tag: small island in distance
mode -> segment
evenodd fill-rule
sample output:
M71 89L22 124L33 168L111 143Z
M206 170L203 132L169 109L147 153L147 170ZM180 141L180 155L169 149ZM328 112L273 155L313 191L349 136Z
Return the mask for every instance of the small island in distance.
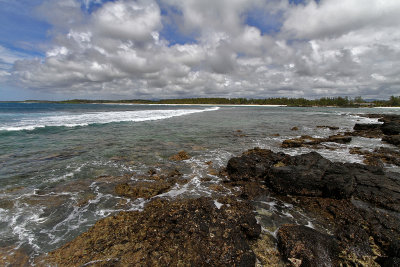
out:
M131 104L199 104L222 105L276 105L300 107L330 107L328 106L337 107L400 107L400 96L392 96L387 100L365 100L360 96L354 98L344 97L324 97L312 100L303 98L285 98L287 97L258 99L250 98L194 98L172 99L150 100L139 99L125 100L98 100L76 99L60 101L34 100L21 101L24 102L57 103L68 104L80 104L97 103L106 104L110 103Z

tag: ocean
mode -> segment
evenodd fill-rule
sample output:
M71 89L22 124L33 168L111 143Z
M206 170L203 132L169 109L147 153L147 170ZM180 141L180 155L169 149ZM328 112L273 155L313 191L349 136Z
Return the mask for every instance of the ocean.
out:
M140 199L132 200L117 195L114 191L114 186L125 179L141 179L151 168L158 172L178 169L189 182L185 184L176 184L171 190L158 196L165 198L192 198L202 196L215 198L228 193L214 189L222 182L217 172L226 165L229 159L251 148L257 147L280 151L293 155L309 152L310 148L292 148L284 149L279 146L283 140L304 135L324 137L340 132L351 131L355 123L372 123L378 120L362 117L357 114L376 113L387 113L400 114L400 109L360 108L356 109L319 107L312 108L261 106L145 105L92 104L5 103L0 103L0 249L12 254L15 249L23 250L32 258L61 246L85 231L98 220L122 210L141 210L149 200ZM310 225L314 224L306 216L286 205L269 198L261 202L257 210L263 229L273 235L276 228L283 223L292 222ZM362 147L372 149L382 146L391 146L376 139L354 137L350 144L332 144L337 150L319 149L319 153L330 160L345 162L363 162L362 156L348 153L351 147ZM192 157L188 160L174 161L169 158L183 149ZM339 131L316 127L321 126L338 126ZM395 166L385 166L388 170L399 171ZM291 129L298 126L297 132Z

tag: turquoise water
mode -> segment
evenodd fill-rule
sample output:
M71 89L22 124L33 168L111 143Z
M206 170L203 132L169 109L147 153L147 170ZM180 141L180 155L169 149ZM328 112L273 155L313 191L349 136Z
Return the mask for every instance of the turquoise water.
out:
M229 158L255 146L293 154L308 152L308 149L282 149L278 146L285 139L301 135L326 136L351 129L356 122L373 122L377 121L354 115L358 113L400 113L399 109L360 109L229 106L135 105L101 105L94 104L80 105L25 103L0 103L0 247L19 248L34 256L51 250L62 245L87 229L99 219L121 210L140 210L146 203L144 199L130 200L115 195L113 186L127 179L138 179L152 167L160 172L177 168L189 182L185 185L175 185L172 190L161 196L166 198L208 196L216 198L222 193L211 190L210 186L221 182L214 172L227 164ZM349 155L349 147L356 146L372 148L383 145L379 139L354 138L350 145L338 145L338 150L319 150L321 154L332 160L352 162L363 162L359 155ZM192 155L191 159L180 162L173 161L168 158L182 149ZM340 126L338 131L316 128L317 125ZM291 131L295 125L300 131ZM206 161L213 161L210 167ZM395 170L393 166L386 167Z

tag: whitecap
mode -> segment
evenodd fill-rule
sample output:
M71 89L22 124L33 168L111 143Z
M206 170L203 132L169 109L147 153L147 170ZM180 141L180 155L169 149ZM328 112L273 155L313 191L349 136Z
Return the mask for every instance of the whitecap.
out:
M31 130L38 128L51 127L57 127L61 126L68 127L85 126L93 124L105 124L115 122L138 122L160 120L186 115L210 111L215 111L219 109L219 107L210 107L212 108L200 109L188 109L166 110L150 110L128 111L98 112L94 112L81 114L65 113L61 113L57 115L47 114L43 114L42 116L35 118L30 117L26 118L23 118L17 122L14 122L0 126L0 131L8 131Z

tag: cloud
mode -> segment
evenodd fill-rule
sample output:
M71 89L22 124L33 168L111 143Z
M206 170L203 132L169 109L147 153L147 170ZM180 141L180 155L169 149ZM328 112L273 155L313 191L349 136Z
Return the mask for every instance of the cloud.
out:
M362 0L337 1L331 0L323 0L318 3L314 1L310 1L305 5L297 5L287 10L286 15L287 18L283 25L283 31L292 35L296 38L318 39L329 37L339 36L362 29L371 28L379 30L387 27L392 28L400 24L400 3L396 0L388 0L382 1L374 0L366 2Z
M223 0L219 1L173 0L122 0L104 3L90 14L82 10L80 2L73 0L45 1L40 9L44 13L51 5L52 13L45 18L53 24L53 45L44 58L16 60L11 77L29 89L47 92L80 95L85 98L113 97L122 98L154 98L212 96L235 97L273 97L277 96L314 97L341 95L376 97L386 97L400 90L400 32L394 26L400 24L400 2L371 0L368 5L359 0L322 0L317 3L310 0L297 5L285 1L269 0ZM179 35L188 37L192 42L176 43L173 38ZM255 21L248 18L253 14L264 14L267 19ZM172 35L168 28L172 23L178 23ZM64 17L71 12L69 18Z
M72 27L76 26L83 22L84 18L84 15L81 10L81 4L75 0L44 0L42 4L36 7L34 11L37 17L51 24L54 28L53 33L55 34L60 32L68 31Z

